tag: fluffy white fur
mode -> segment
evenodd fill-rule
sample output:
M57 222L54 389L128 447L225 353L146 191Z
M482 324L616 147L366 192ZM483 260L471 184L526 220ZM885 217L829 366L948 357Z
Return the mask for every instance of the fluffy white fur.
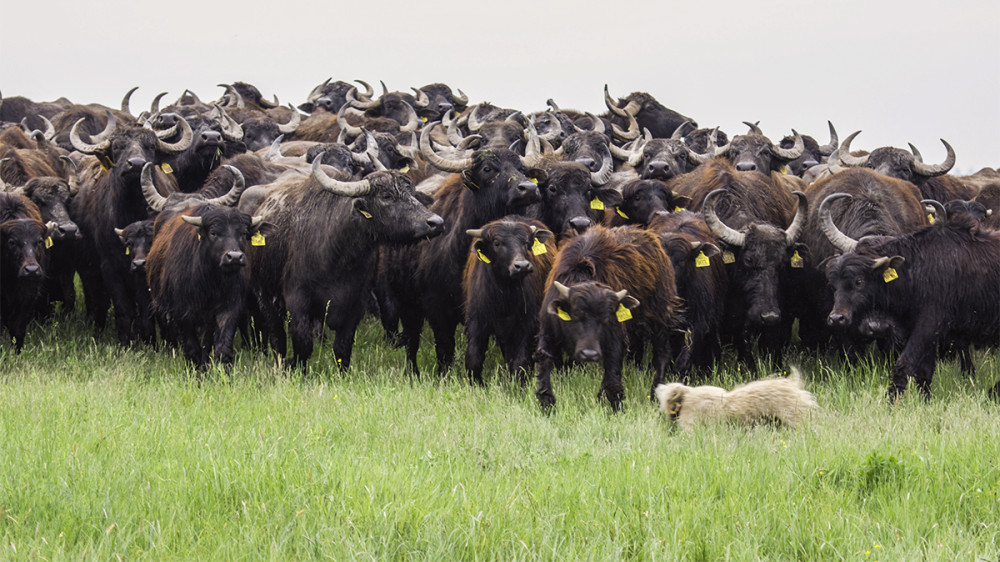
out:
M818 405L813 395L804 389L800 372L796 367L791 367L791 374L787 377L772 377L738 386L731 391L713 386L690 387L680 383L660 384L655 390L660 410L666 415L677 421L685 431L698 423L728 420L747 425L770 421L777 421L784 425L793 426Z

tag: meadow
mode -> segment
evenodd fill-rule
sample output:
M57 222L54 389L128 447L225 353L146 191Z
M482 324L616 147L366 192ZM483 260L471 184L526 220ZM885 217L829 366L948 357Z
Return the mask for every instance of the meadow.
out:
M3 560L149 559L156 560L411 560L723 560L997 560L1000 555L1000 408L986 393L1000 375L997 352L975 352L976 377L962 377L956 361L939 362L930 402L909 391L898 404L885 402L889 366L876 358L854 361L789 352L822 407L804 425L791 429L713 425L682 433L648 399L648 374L628 366L625 405L618 415L596 398L600 375L595 368L578 368L552 377L559 406L550 416L539 411L534 394L496 371L497 353L489 354L486 388L469 386L458 367L450 377L410 377L403 373L403 353L385 343L376 321L366 320L358 334L350 373L336 370L328 340L321 344L308 375L287 371L269 357L240 348L233 370L211 369L199 377L176 352L140 347L126 351L107 333L95 341L79 313L30 328L24 353L15 356L6 342L0 350L0 554ZM739 367L727 360L706 382L726 386L762 376L781 366ZM423 365L432 365L429 332L421 351Z

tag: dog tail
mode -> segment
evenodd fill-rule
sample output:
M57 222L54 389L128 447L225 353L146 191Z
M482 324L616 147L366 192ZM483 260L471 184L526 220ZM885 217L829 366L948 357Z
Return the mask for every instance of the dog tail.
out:
M801 372L797 365L789 365L789 369L790 373L788 377L787 376L788 380L796 382L800 388L802 385Z

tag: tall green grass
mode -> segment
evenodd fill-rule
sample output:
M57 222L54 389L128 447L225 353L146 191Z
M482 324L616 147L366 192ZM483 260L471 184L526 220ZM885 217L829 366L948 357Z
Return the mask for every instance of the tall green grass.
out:
M178 353L141 347L125 351L108 334L95 341L77 315L33 327L22 355L0 350L0 559L145 559L209 560L394 559L905 560L996 560L1000 553L1000 408L985 393L1000 374L996 352L976 354L977 377L961 377L956 363L939 363L930 402L908 393L898 405L885 403L888 367L874 359L851 362L792 353L822 408L801 428L710 426L682 433L649 403L647 373L628 367L625 408L617 415L596 398L600 375L595 367L562 372L553 377L559 407L551 416L540 412L532 392L493 372L486 388L471 387L462 376L410 378L403 373L403 353L384 344L376 322L366 321L359 333L350 373L336 370L328 341L321 344L307 376L278 367L272 358L240 349L234 369L195 374ZM738 368L727 363L706 382L727 386L768 374L770 365ZM429 336L420 361L432 365Z

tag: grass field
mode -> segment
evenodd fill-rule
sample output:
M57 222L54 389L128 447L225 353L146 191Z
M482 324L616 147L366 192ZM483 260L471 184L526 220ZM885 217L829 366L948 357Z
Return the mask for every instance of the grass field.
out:
M350 374L338 374L325 341L308 377L282 370L270 359L241 350L231 373L214 370L197 380L179 354L148 349L123 350L107 335L95 342L79 316L31 329L24 353L14 357L5 343L0 354L0 559L152 559L157 560L326 559L807 560L998 560L1000 549L1000 410L985 394L1000 374L997 353L976 353L977 378L961 377L956 362L940 363L929 403L908 392L900 404L886 404L887 367L793 354L822 409L797 429L705 427L689 433L679 431L647 401L647 375L628 369L625 409L616 415L595 398L600 376L594 368L554 375L558 409L548 417L540 412L532 392L493 374L487 388L471 388L462 377L410 379L402 373L403 353L384 344L375 321L366 321L359 333ZM709 382L725 386L769 373L762 365L750 372L721 368ZM422 361L430 366L429 344L424 343Z

